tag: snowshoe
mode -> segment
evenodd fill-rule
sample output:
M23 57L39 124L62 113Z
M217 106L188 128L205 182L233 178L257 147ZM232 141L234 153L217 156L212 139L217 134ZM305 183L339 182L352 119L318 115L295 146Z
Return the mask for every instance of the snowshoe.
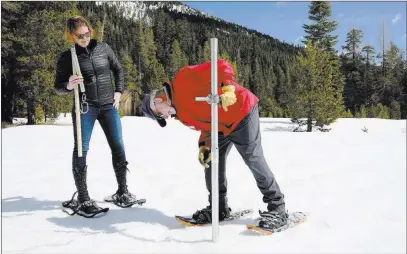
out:
M72 197L71 200L63 202L62 205L64 207L63 211L68 214L72 216L76 214L80 215L80 216L88 218L92 218L96 216L97 215L108 212L109 208L103 208L97 205L95 201L93 200L88 200L81 203L78 200L74 199L77 192L75 192ZM69 210L73 211L71 212L67 211Z
M105 197L104 200L104 201L115 204L115 205L120 207L123 208L127 208L132 206L136 204L141 205L146 202L146 199L137 199L135 195L131 194L130 192L126 192L121 194L117 192L116 193L110 196Z

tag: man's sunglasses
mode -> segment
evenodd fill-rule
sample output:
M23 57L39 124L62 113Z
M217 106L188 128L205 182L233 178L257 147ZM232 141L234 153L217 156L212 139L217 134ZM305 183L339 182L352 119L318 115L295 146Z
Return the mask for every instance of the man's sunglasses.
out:
M164 92L164 93L161 97L162 100L168 102L166 103L170 106L172 105L168 91L166 87L164 85L162 88ZM155 109L155 104L156 104L154 100L155 96L155 94L159 91L157 90L153 90L152 94L151 92L151 97L150 108ZM163 116L163 114L159 113L158 114L154 114L157 119L164 119Z
M84 39L86 37L90 38L91 34L90 30L89 32L82 34L81 34L75 36L79 39Z

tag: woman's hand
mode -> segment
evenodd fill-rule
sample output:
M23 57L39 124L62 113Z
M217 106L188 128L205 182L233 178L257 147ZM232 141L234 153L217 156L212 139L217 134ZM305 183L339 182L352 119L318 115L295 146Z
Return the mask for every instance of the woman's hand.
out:
M121 93L119 92L115 92L114 97L114 101L113 106L117 109L119 109L120 103Z
M74 89L78 84L83 83L83 77L75 75L71 75L73 76L70 76L69 81L67 85L67 89L70 90Z

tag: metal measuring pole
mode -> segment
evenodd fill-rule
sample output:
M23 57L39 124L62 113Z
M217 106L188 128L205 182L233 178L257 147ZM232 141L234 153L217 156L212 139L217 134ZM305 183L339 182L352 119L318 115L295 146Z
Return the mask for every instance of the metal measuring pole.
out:
M212 238L213 242L217 242L219 237L219 195L218 172L219 159L218 142L218 109L219 97L217 92L218 86L217 60L218 48L218 42L217 38L211 38L211 93L206 97L196 97L195 100L198 101L205 101L209 104L211 104L211 184L212 188L211 192L212 206Z
M78 157L82 157L82 139L81 124L81 120L80 116L81 112L80 106L79 95L79 89L78 91L79 87L82 93L86 92L85 91L84 83L80 83L78 89L78 85L74 87L75 109L76 123L77 143ZM71 43L71 50L72 64L73 74L78 76L82 76L77 56L76 54L75 43Z

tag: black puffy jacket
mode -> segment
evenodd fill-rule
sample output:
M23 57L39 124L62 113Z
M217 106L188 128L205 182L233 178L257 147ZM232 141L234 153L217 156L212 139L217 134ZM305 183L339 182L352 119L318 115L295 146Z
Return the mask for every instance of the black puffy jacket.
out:
M122 68L118 60L110 46L106 43L97 41L92 39L87 47L84 48L75 44L77 57L79 62L81 72L84 79L85 92L88 103L94 105L101 105L113 103L114 92L118 92L123 93L124 89L124 77ZM70 93L74 90L68 90L66 87L73 72L72 67L71 53L70 49L61 54L57 62L55 82L55 89L58 94L65 94ZM114 73L115 87L113 87L113 80L111 76L111 71ZM80 98L82 98L82 94L80 94Z

